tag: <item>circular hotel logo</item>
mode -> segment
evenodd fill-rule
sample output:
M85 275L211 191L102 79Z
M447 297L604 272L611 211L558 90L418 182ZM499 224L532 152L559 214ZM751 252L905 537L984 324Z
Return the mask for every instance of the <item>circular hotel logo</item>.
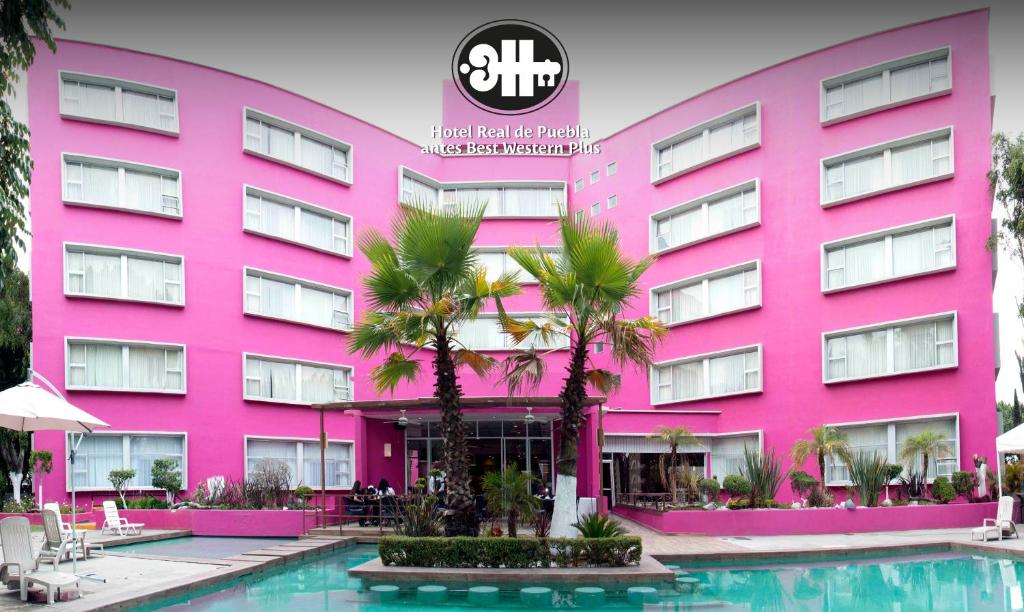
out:
M453 78L463 96L479 108L497 114L510 115L525 114L542 108L559 95L567 82L568 60L564 47L554 35L542 27L526 21L508 19L487 23L470 32L461 42L455 51L452 62Z

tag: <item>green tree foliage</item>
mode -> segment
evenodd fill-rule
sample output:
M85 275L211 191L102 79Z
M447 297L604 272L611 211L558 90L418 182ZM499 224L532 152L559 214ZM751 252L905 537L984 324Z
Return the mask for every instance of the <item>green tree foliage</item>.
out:
M152 484L155 488L163 489L166 493L168 504L173 504L175 496L181 491L182 485L181 472L177 461L170 459L158 459L153 462L151 469Z
M125 491L128 484L136 475L136 471L132 469L116 469L109 472L108 479L115 491L121 499L122 503L122 507L126 507L125 496Z
M673 505L678 503L678 479L680 466L678 460L679 455L678 451L680 446L700 445L699 441L687 427L681 426L673 427L662 425L655 428L655 433L653 438L669 446L670 451L669 482ZM684 469L689 469L684 462Z
M25 248L21 234L26 230L24 200L27 196L33 165L29 152L29 130L25 125L15 120L9 101L20 71L27 70L34 60L36 48L32 37L39 38L52 52L56 48L53 38L53 28L64 29L64 23L56 9L71 7L66 0L3 0L0 4L0 285L4 284L5 276L15 269L18 250Z
M0 390L19 384L27 379L29 371L32 334L31 305L29 299L29 279L22 271L14 269L7 273L7 282L0 285ZM28 434L0 428L0 469L5 473L26 474L29 469L27 459L30 443ZM16 499L20 492L12 491ZM20 486L12 483L12 488ZM6 488L5 482L0 491Z
M531 516L541 502L531 494L530 486L537 478L531 473L520 470L515 462L502 470L494 470L485 474L483 480L483 491L487 501L488 510L494 515L504 515L507 520L508 533L510 537L517 537L517 529L518 519L523 516Z

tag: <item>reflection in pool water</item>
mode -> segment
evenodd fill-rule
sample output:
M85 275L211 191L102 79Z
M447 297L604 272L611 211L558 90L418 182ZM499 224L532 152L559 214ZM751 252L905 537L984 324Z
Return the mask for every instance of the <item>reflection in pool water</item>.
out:
M677 610L691 607L732 610L827 610L832 611L897 610L901 612L940 610L1024 610L1020 587L1024 578L1024 563L998 558L949 553L854 560L830 560L744 567L693 566L681 563L688 577L697 579L697 589L681 591L668 584L658 585L658 604L648 604L647 610ZM141 609L185 609L229 611L254 610L356 610L367 611L413 609L421 611L480 608L467 603L465 587L452 587L447 604L428 606L416 603L415 587L404 588L397 601L386 603L375 601L360 580L348 577L347 570L377 556L375 546L359 546L228 583L214 589L168 600ZM638 610L641 605L628 603L623 585L601 584L609 593L601 610ZM518 585L503 585L499 610L528 609L519 602ZM551 586L555 590L554 607L575 608L571 586Z

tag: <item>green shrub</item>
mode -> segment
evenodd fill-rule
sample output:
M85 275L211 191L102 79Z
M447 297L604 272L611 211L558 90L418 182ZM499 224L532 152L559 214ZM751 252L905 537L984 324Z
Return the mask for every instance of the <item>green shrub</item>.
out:
M725 477L723 483L724 490L732 497L739 497L749 495L751 491L751 482L741 475L732 474Z
M900 464L886 464L886 478L887 483L891 482L900 478L904 470L904 466Z
M790 480L792 491L802 498L807 497L809 493L818 483L816 479L805 471L800 470L793 472L790 476Z
M181 472L177 462L172 459L157 459L152 463L151 471L152 485L156 488L165 490L166 496L167 504L173 504L175 498L182 488Z
M813 508L829 508L835 505L835 498L832 492L823 486L816 486L811 489L807 498L807 506Z
M638 565L643 551L640 537L630 536L597 539L577 538L516 538L429 537L383 536L379 543L379 554L385 566L439 567L454 568L531 568L566 567L608 566L617 567Z
M626 531L620 522L608 516L596 513L587 515L577 523L572 526L579 530L581 536L585 538L613 538L626 535Z
M701 492L707 495L709 501L717 501L721 487L716 477L709 479L705 478L698 481L698 486Z
M141 509L145 510L152 509L167 509L171 506L165 501L152 497L146 497L138 499L129 499L124 502L120 500L115 500L117 507L121 509Z
M729 509L735 510L750 509L752 506L749 498L741 497L729 499L726 505ZM755 508L782 509L789 509L788 505L782 504L773 499L769 498L761 501L759 505L753 507Z
M935 479L932 485L932 497L940 503L945 504L956 498L957 495L953 485L946 476L940 476Z
M1024 484L1024 461L1019 461L1013 464L1008 464L1004 466L1004 476L1003 480L1004 488L1003 494L1011 495L1021 491Z
M958 471L953 473L951 482L954 489L958 496L962 496L970 500L972 499L974 490L977 485L977 478L976 473L964 471Z

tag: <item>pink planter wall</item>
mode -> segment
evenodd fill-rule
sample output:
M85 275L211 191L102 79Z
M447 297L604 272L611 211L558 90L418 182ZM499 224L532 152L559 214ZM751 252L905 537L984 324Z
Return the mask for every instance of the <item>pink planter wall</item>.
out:
M682 534L702 534L712 536L741 535L749 536L794 535L952 528L981 526L984 518L995 518L998 503L987 503L865 508L861 507L854 510L840 509L699 511L679 511L663 513L624 507L615 507L615 513L663 533Z
M0 520L11 517L27 517L32 525L42 525L42 517L41 513L0 513Z
M292 510L193 510L184 509L175 511L165 510L121 510L119 515L131 522L144 523L147 529L172 529L191 530L194 536L284 537L297 537L302 534L302 511ZM93 512L97 527L103 524L104 516L102 511Z

